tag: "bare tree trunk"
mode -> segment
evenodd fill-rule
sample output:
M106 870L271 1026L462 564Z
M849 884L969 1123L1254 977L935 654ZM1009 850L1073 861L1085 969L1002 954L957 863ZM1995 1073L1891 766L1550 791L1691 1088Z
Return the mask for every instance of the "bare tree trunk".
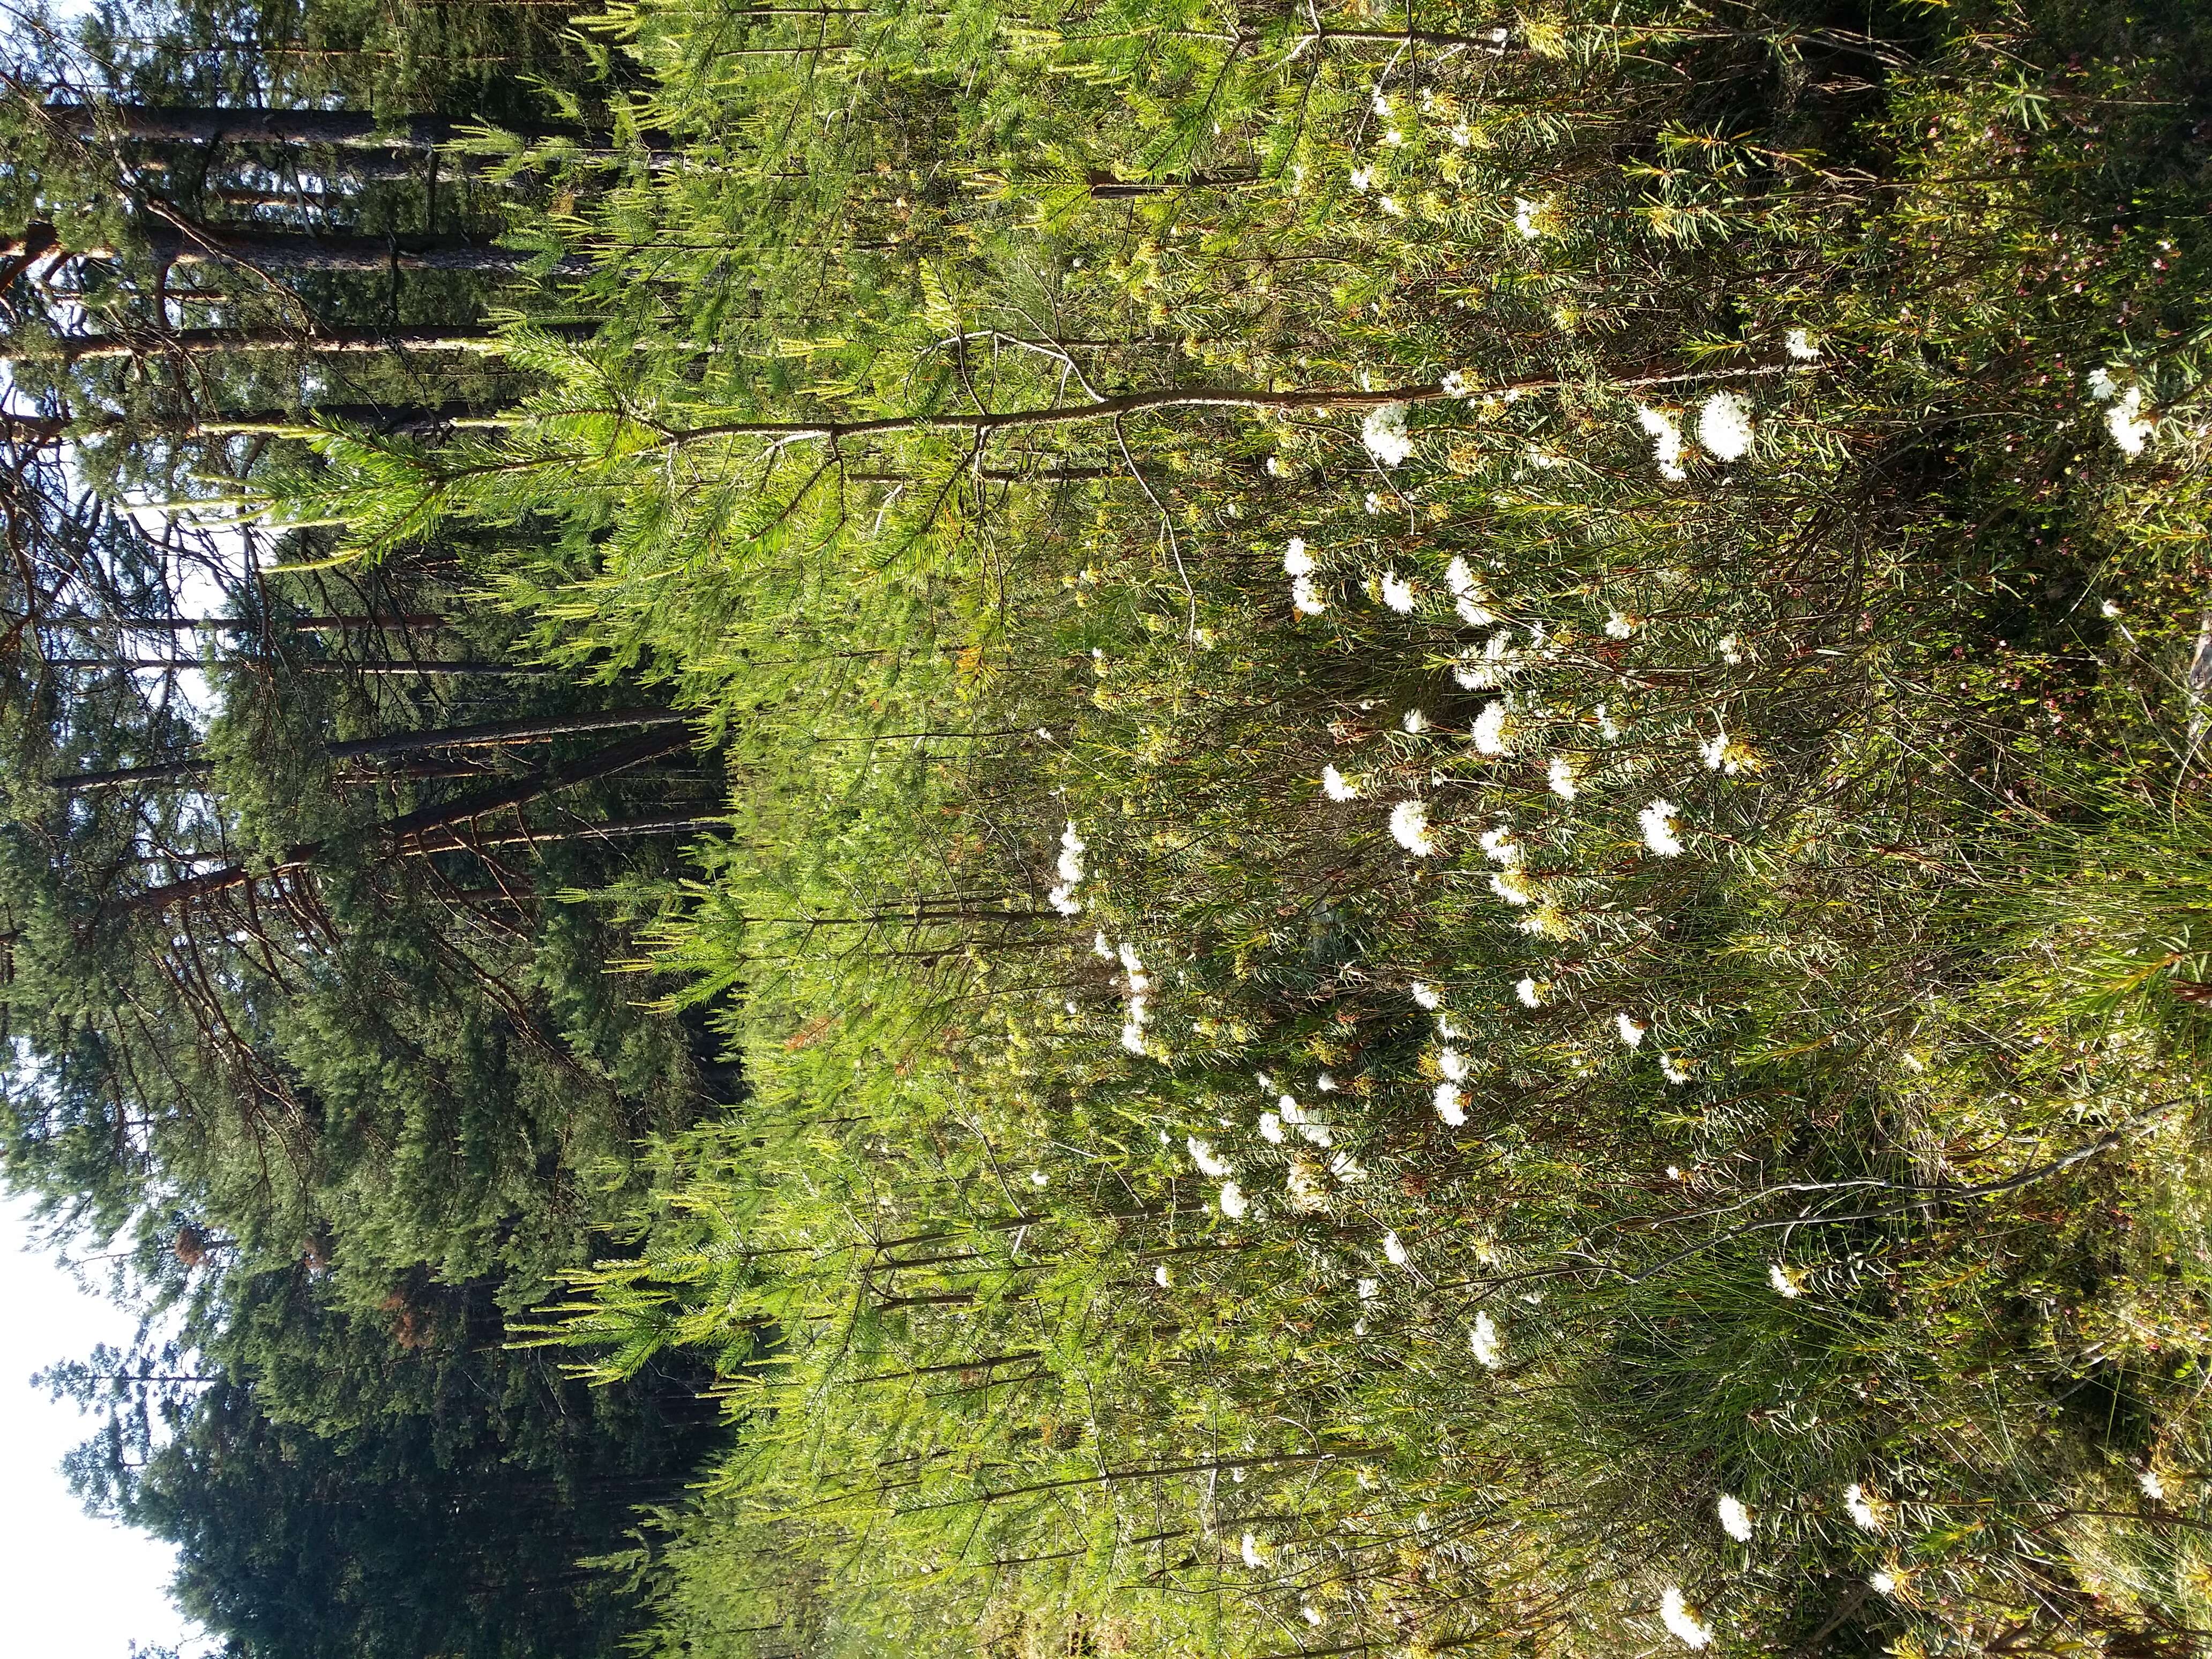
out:
M137 141L211 144L230 143L305 144L384 150L428 150L455 141L462 125L438 116L416 115L386 121L368 112L301 109L222 108L49 102L44 107L46 118L58 130L87 138L106 131ZM529 142L585 136L580 129L562 125L506 128Z
M180 221L174 226L148 226L149 249L160 266L231 263L270 274L323 273L380 275L394 270L434 270L482 275L515 274L542 257L537 252L499 247L458 235L402 236L321 235L242 227L190 224ZM582 275L592 267L588 257L571 254L555 262L555 274Z
M688 717L678 711L659 708L637 708L519 719L463 726L430 729L329 744L324 752L334 761L398 755L443 748L505 746L567 735L612 730L679 726ZM61 776L50 780L50 787L64 791L113 787L142 782L179 781L204 774L209 764L202 759L188 757L149 765Z
M323 404L298 410L265 410L174 416L117 416L73 423L25 421L26 428L57 427L57 436L92 437L121 433L149 438L190 438L243 435L292 436L313 431L315 416L388 434L424 434L473 424L507 425L510 419L473 402L458 400L404 407L372 404ZM21 419L0 414L0 420Z
M441 834L477 817L525 805L557 791L631 769L685 745L689 734L679 729L636 738L512 784L471 794L387 821L377 828L378 837L401 856L462 848L464 845ZM327 844L316 841L290 847L274 867L265 871L239 863L126 895L103 908L109 913L158 909L175 902L228 890L273 874L309 866Z
M45 617L40 625L46 628L75 628L86 630L112 629L121 632L206 632L222 633L259 632L274 626L295 632L312 633L441 629L448 625L450 618L437 613L406 613L388 615L340 615L283 617L273 618L216 618L198 617L125 620L109 617Z
M689 815L672 815L643 819L573 824L554 829L506 830L482 836L448 832L421 838L410 850L425 854L449 851L472 851L480 848L598 841L609 842L703 832L726 825L724 819Z
M318 146L347 151L431 155L464 137L465 124L432 115L415 115L385 120L368 112L61 103L45 105L45 118L57 129L83 139L107 131L135 142L216 145L228 143ZM654 161L670 159L676 152L665 140L648 138L636 149L593 144L589 131L566 123L503 124L498 129L532 145L556 140L568 142L568 155L585 161L605 163L627 160L641 152Z
M690 718L679 711L649 708L521 719L345 742L328 746L332 759L346 759L408 752L434 747L501 746L559 736L611 730L681 726Z
M553 672L543 665L457 659L447 660L417 659L351 660L338 659L310 659L284 664L291 672L307 673L356 673L373 677L450 677L470 678L539 676ZM214 665L198 658L127 658L96 656L40 658L40 665L56 669L120 669L135 671L201 670Z
M65 337L53 343L51 354L65 362L158 355L175 350L194 355L288 349L316 355L374 353L386 350L445 351L496 355L506 350L506 338L500 329L481 325L456 325L396 328L334 328L309 332L286 327L210 328L154 331L139 337L105 336ZM586 340L596 331L596 324L536 324L538 331L572 340Z
M383 433L422 435L475 425L506 426L512 419L471 401L400 407L369 404L327 404L299 411L270 410L172 417L124 415L88 420L21 414L0 409L0 442L47 447L70 440L127 434L133 437L183 439L245 435L280 437L306 435L314 431L313 416Z

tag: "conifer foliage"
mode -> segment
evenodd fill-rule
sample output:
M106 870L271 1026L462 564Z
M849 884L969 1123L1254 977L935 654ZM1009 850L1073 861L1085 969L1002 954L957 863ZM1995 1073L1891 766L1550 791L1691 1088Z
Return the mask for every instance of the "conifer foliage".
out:
M702 1368L678 1361L598 1392L508 1342L562 1272L609 1249L646 1179L639 1147L732 1097L732 1079L698 1025L653 1007L650 976L609 975L634 950L618 921L570 896L680 868L679 846L720 805L712 757L693 756L690 722L636 672L555 673L519 617L486 603L468 535L418 545L372 569L329 557L329 538L239 527L229 503L271 459L319 430L307 410L433 437L498 406L497 373L410 358L401 339L410 311L476 345L494 340L486 310L538 254L503 246L463 163L434 145L495 105L427 76L397 87L358 19L104 14L71 39L22 20L8 185L21 232L3 276L11 380L7 426L0 918L9 1050L0 1148L10 1184L35 1196L67 1254L106 1266L147 1322L138 1344L53 1372L100 1425L70 1471L88 1501L178 1546L179 1601L229 1650L254 1656L612 1653L641 1615L622 1579L580 1565L623 1543L641 1506L671 1501L719 1432ZM433 112L389 124L373 103L408 91Z

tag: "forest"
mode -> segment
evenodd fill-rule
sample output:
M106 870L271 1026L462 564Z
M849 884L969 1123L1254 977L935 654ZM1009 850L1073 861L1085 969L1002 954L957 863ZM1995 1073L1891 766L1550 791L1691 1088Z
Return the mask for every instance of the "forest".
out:
M87 1506L175 1547L174 1598L226 1659L1038 1659L1049 1656L2186 1659L2212 1638L2212 8L2179 0L0 0L0 1180L140 1332L41 1376L87 1416L67 1476Z

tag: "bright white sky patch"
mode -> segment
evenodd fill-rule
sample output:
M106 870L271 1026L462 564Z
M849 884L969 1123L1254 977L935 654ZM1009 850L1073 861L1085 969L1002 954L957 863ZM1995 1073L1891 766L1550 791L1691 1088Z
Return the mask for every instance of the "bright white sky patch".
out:
M0 1607L5 1607L6 1650L46 1659L126 1659L133 1646L173 1645L190 1654L204 1651L204 1638L186 1622L166 1594L174 1560L170 1548L141 1534L87 1516L61 1476L60 1459L86 1436L92 1424L69 1402L56 1402L28 1382L33 1373L60 1360L85 1357L96 1343L128 1344L136 1322L116 1306L87 1294L33 1241L27 1203L0 1198L0 1303L9 1316L0 1322Z
M156 545L167 544L163 559L178 617L219 617L229 611L231 592L250 587L262 545L251 526L229 523L213 503L203 517L188 502L169 506L126 499L115 502ZM122 653L150 660L191 659L202 653L204 639L193 634L160 629L138 634L123 633L117 643ZM194 666L175 672L181 712L203 728L216 709L214 692L204 670ZM5 363L0 362L0 407L21 415L35 411L17 392ZM82 489L73 444L64 442L60 464L72 489ZM163 670L144 670L149 688Z

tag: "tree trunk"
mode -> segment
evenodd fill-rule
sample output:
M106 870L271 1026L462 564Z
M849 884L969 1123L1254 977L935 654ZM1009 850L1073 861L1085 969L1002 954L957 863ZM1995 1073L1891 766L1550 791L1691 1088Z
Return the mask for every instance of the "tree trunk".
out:
M92 137L105 129L137 141L216 144L222 142L313 145L386 150L429 150L454 141L461 133L461 124L438 116L417 115L386 121L368 112L301 109L273 109L47 103L45 118L58 130L80 137ZM505 128L528 142L586 137L580 129L563 125Z
M520 719L465 726L431 729L327 744L325 753L332 762L403 754L441 748L501 746L592 732L681 726L688 717L679 712L659 708L639 708ZM179 781L205 773L209 763L193 757L143 766L61 776L50 780L50 787L64 791L111 787L140 782Z
M441 180L466 177L469 170L463 158L440 152L376 151L350 150L332 158L330 166L313 167L313 173L330 186L378 182L426 182L434 168ZM284 207L299 204L303 198L301 192L217 183L212 191L216 198L233 205ZM152 171L167 170L157 165Z
M97 336L64 337L54 342L51 354L65 362L158 355L170 350L200 355L267 350L292 350L317 355L373 353L385 350L447 351L496 355L507 349L503 331L490 326L459 325L396 328L331 328L311 333L285 327L208 328L150 331L142 337ZM535 324L537 331L574 341L589 340L598 325L586 323ZM27 351L25 357L46 354Z
M632 769L684 745L689 735L680 729L640 737L509 785L464 796L454 800L403 815L377 826L376 835L395 853L404 855L461 849L463 844L441 835L472 818L526 804L556 791ZM179 901L228 890L271 875L306 866L322 853L326 843L316 841L289 847L274 868L264 871L240 863L183 878L120 897L102 908L109 914L161 908Z
M543 665L469 660L310 659L283 665L295 673L356 673L374 677L422 677L441 676L468 678L539 676L553 672ZM215 665L197 658L130 658L93 656L40 658L40 665L55 669L118 669L135 671L203 670ZM246 659L233 658L232 664Z
M104 130L141 143L314 145L345 150L429 155L464 137L467 124L433 115L415 115L386 121L368 112L48 103L45 117L58 130L85 139ZM582 128L566 123L501 124L497 128L530 145L564 139L577 147L568 153L586 161L611 162L629 159L635 151L591 144L592 135ZM647 139L641 148L649 158L669 158L676 153L667 142Z
M300 410L269 410L217 413L167 420L124 416L78 422L67 428L71 436L88 437L121 433L146 437L297 436L315 431L314 418L319 416L350 426L388 434L425 434L470 425L505 426L512 419L471 401L448 401L408 406L362 404L324 404Z
M451 619L434 612L387 615L340 615L284 617L275 618L188 618L123 619L110 617L46 617L40 625L49 629L73 628L87 631L110 628L125 633L259 632L273 626L301 633L328 633L362 630L399 630L413 629L443 629Z
M1131 199L1204 187L1249 187L1259 183L1261 176L1256 168L1214 173L1194 173L1165 179L1154 182L1122 180L1105 172L1093 171L1087 179L1089 191L1095 199L1109 200Z
M1374 410L1395 404L1440 403L1475 396L1516 396L1557 390L1571 383L1557 377L1541 377L1468 389L1446 381L1411 384L1381 389L1330 386L1274 389L1217 386L1176 386L1096 397L1093 402L994 412L922 414L838 421L733 421L668 433L635 451L678 448L697 440L747 436L830 441L898 432L956 431L976 434L1079 424L1143 413L1215 410L1285 412ZM1795 373L1803 365L1785 362L1730 368L1648 373L1601 383L1615 392L1729 381Z
M292 210L307 208L327 214L334 204L342 209L349 204L343 192L327 189L255 188L221 185L209 191L214 199L232 209ZM394 158L397 175L410 182L422 182L424 171L406 157Z
M0 437L11 445L27 444L40 447L58 443L69 434L70 423L66 419L22 415L0 409Z
M180 225L148 227L148 242L156 263L163 267L228 262L267 273L322 273L381 275L394 270L431 270L482 275L515 274L542 256L536 252L500 247L457 235L399 236L320 235L234 226ZM583 275L592 267L588 256L569 255L554 263L555 275Z
M83 420L16 414L0 409L0 441L43 447L66 441L125 434L139 439L184 439L234 436L297 437L316 433L315 416L380 433L427 435L469 426L503 427L513 423L513 418L466 400L400 407L370 404L326 404L302 410L266 410L198 416L120 415ZM162 627L165 623L133 623L134 627Z
M0 293L4 290L39 260L57 251L58 245L54 226L42 221L31 222L22 236L0 246Z
M679 711L649 708L521 719L399 734L385 738L354 740L329 745L327 752L333 760L404 753L434 747L503 746L521 742L601 731L680 726L690 718Z
M686 815L672 815L642 819L568 825L555 829L504 830L482 836L443 832L419 839L410 851L427 854L523 844L628 840L703 832L726 825L726 819Z

